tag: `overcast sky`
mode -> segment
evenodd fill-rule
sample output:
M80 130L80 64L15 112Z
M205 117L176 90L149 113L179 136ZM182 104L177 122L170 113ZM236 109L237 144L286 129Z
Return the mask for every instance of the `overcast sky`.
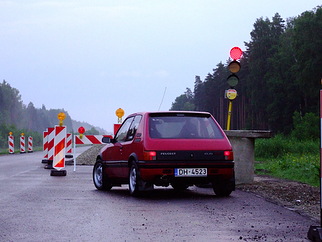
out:
M33 103L36 108L41 108L43 103L47 109L64 108L74 120L85 121L109 131L113 131L113 124L117 122L116 109L123 108L126 115L139 111L159 111L169 110L176 97L184 93L187 86L193 90L195 75L201 76L202 81L220 61L225 63L229 56L230 49L235 46L245 49L244 42L250 42L250 33L256 20L261 17L271 19L277 11L283 19L296 16L321 4L321 0L272 0L268 1L252 0L134 0L0 0L0 81L5 80L13 87L19 90L24 104Z

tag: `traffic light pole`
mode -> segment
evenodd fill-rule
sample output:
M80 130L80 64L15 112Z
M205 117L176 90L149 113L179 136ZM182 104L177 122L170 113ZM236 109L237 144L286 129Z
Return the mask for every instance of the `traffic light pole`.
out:
M230 130L231 122L232 107L232 100L229 100L228 111L227 123L226 130Z

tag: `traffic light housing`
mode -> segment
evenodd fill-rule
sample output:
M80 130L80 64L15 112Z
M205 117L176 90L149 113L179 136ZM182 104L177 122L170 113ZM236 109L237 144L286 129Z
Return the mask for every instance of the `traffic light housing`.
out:
M242 54L242 50L238 47L233 47L230 51L230 57L234 60L230 62L228 66L228 69L231 73L232 74L228 76L227 81L228 85L232 88L236 86L238 84L239 80L238 76L235 74L238 73L240 71L241 67L240 63L237 60L241 58Z
M228 113L227 122L227 130L230 130L231 121L232 107L232 102L237 96L237 91L233 88L238 84L239 80L238 76L235 74L240 71L241 67L240 63L236 60L238 60L241 58L242 54L242 50L238 47L233 47L230 51L230 57L234 60L229 63L228 68L228 70L232 73L227 77L227 82L231 89L226 90L225 93L225 98L229 99Z

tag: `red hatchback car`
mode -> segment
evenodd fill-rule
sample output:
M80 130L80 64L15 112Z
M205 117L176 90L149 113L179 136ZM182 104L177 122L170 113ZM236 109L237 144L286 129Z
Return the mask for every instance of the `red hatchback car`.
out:
M123 184L129 184L130 195L138 195L141 191L153 189L154 185L159 186L167 186L171 185L174 189L183 190L193 185L211 184L216 195L221 196L229 196L235 190L234 167L233 154L231 145L223 131L211 114L206 112L177 112L145 112L132 114L127 117L113 139L104 136L103 142L108 144L100 151L93 169L93 179L95 187L100 190L109 190L114 186L119 186Z

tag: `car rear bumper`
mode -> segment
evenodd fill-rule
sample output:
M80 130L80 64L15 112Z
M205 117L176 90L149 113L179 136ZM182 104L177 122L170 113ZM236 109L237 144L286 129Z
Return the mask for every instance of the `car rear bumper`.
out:
M168 162L166 163L141 161L137 163L140 171L140 176L142 180L152 182L160 179L165 180L165 179L170 182L175 179L179 179L183 181L190 181L194 183L196 182L203 181L210 182L219 178L222 179L230 179L234 177L234 161L224 161L216 162L212 161L192 162ZM207 168L207 176L203 177L175 177L175 168Z

